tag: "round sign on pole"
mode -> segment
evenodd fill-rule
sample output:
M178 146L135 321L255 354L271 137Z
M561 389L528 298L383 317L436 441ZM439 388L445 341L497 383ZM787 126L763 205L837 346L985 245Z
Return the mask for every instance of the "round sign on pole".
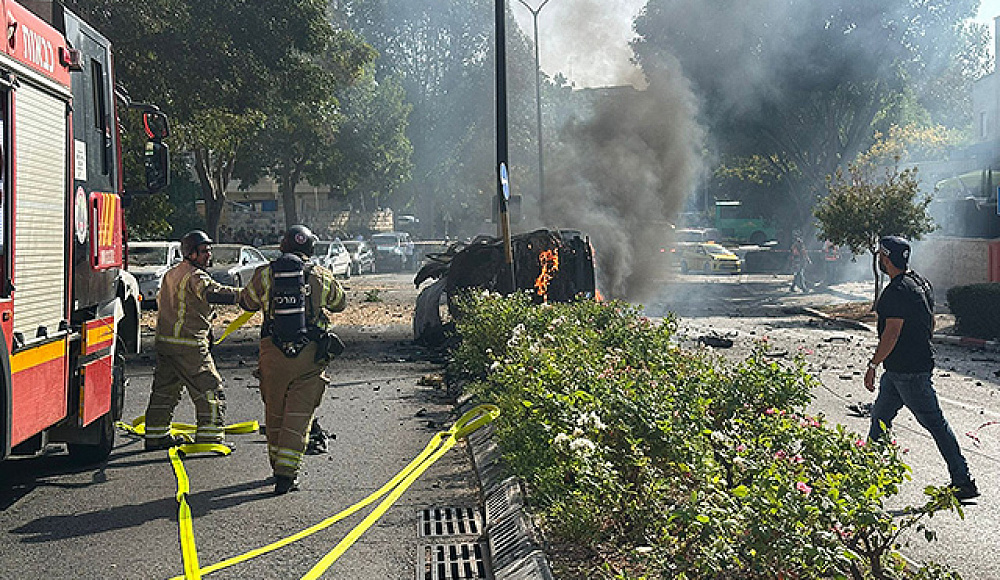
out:
M510 201L510 192L509 179L507 167L505 163L500 163L500 181L502 188L502 193L505 201Z

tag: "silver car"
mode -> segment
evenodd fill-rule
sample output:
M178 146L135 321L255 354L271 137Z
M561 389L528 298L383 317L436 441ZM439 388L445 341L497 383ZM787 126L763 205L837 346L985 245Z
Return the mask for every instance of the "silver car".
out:
M312 259L312 263L324 266L328 269L335 275L348 280L351 276L351 258L349 253L341 241L337 240L330 241L324 240L320 240L315 243Z
M250 280L256 268L268 262L263 254L256 248L250 245L230 244L213 244L212 249L212 255L210 264L207 269L212 278L225 285L242 287Z
M168 269L182 260L179 241L147 241L145 242L132 242L128 244L128 269L136 278L139 284L143 306L148 307L155 306L163 275Z

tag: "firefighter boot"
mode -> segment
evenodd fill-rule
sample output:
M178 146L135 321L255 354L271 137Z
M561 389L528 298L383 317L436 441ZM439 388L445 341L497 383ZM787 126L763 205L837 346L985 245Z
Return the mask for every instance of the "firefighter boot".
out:
M162 437L150 438L146 438L144 442L144 451L154 451L163 450L182 445L188 442L183 437L176 435L169 435Z
M276 475L276 480L274 492L274 495L282 495L299 490L297 477L292 477L280 475Z

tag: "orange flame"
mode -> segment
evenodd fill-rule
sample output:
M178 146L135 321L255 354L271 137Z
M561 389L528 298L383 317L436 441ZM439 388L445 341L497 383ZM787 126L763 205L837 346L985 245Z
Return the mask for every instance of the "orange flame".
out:
M603 302L604 298L602 294L599 290L595 289L595 300L598 302Z
M536 289L537 294L547 301L548 297L548 286L559 267L559 258L557 249L543 251L539 253L539 262L541 271L534 284Z

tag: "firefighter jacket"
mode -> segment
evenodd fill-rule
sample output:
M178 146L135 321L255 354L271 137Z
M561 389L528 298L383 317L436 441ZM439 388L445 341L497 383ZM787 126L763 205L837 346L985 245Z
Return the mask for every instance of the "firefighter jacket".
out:
M167 271L164 275L158 297L158 309L156 343L207 348L209 344L209 332L213 311L211 303L235 303L242 289L218 284L207 272L189 261L184 260Z
M312 266L306 281L308 288L306 315L307 326L327 330L331 324L322 309L332 312L344 311L346 305L346 295L331 271L320 265ZM273 281L270 264L256 268L253 276L239 297L239 304L244 310L253 311L263 310L264 328L268 327L273 318L271 299L271 289Z

